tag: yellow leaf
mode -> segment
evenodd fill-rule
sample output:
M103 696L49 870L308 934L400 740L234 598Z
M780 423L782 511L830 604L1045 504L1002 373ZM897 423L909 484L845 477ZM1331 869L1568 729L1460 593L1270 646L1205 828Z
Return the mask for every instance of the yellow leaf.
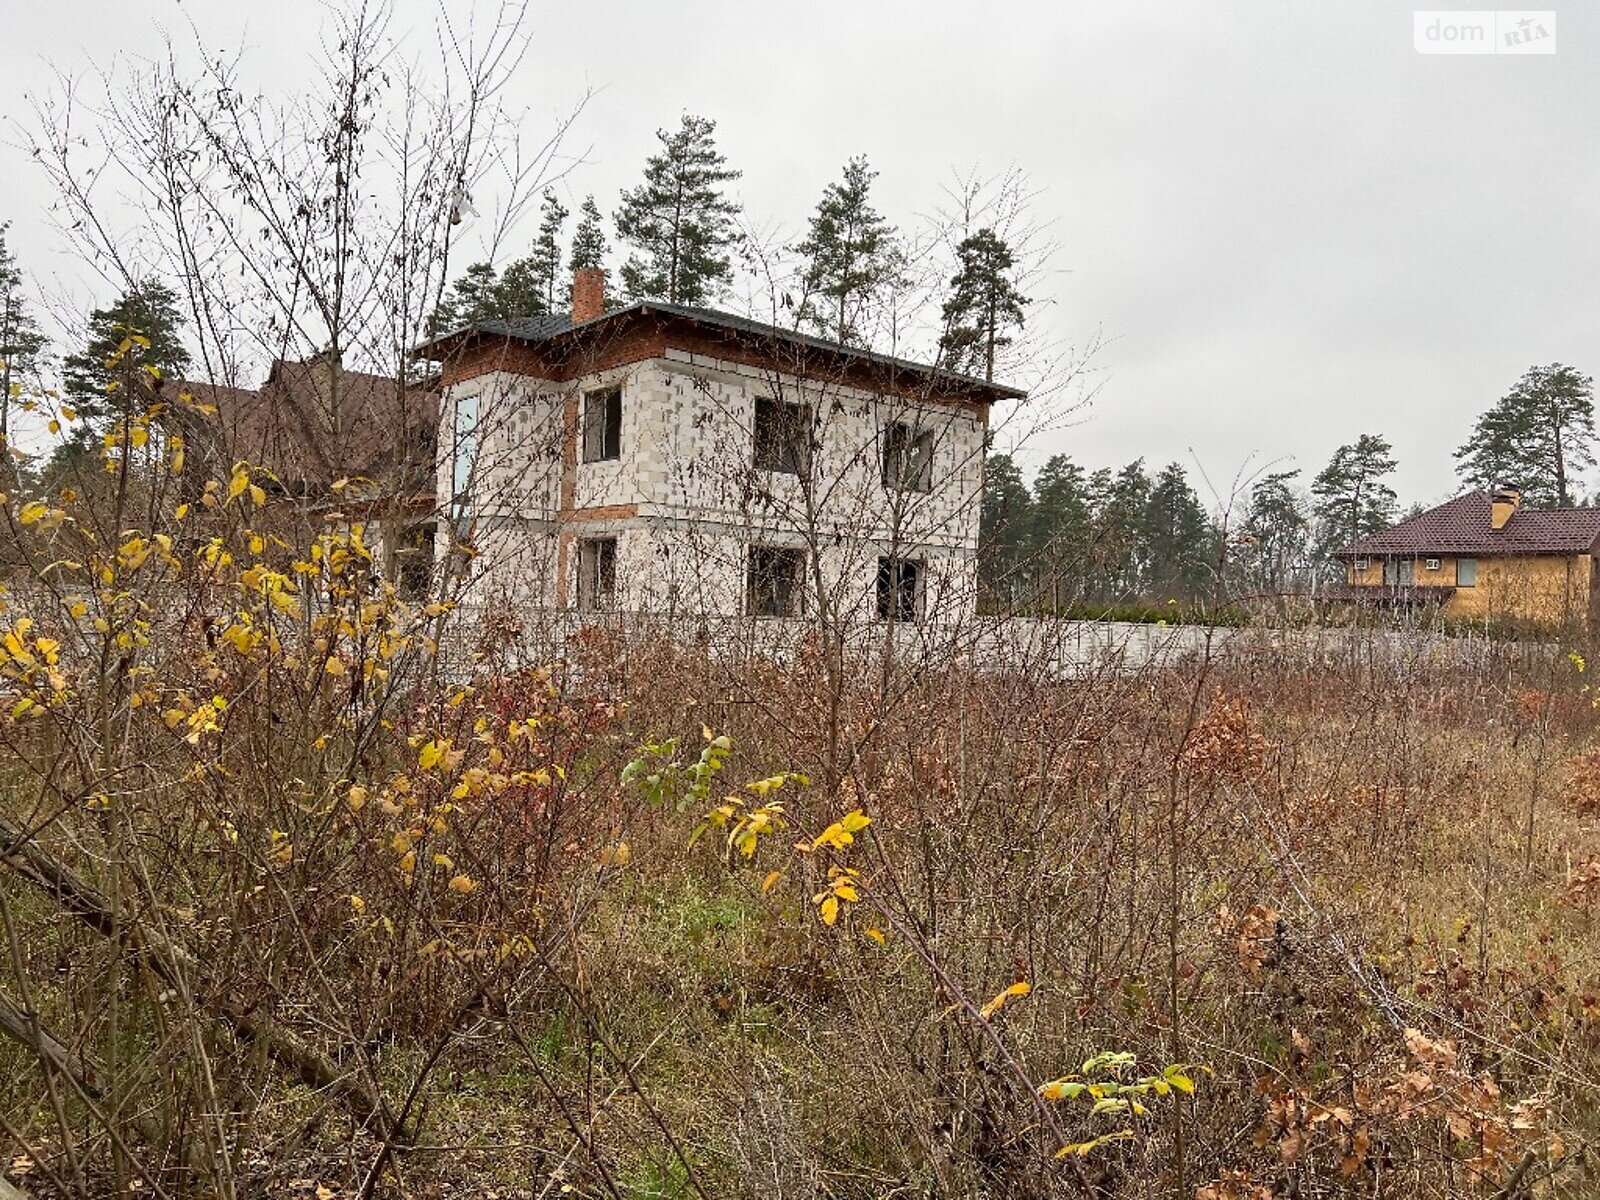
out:
M869 824L871 819L863 814L858 808L844 816L838 824L847 832L853 834L859 832Z
M432 860L434 865L444 870L453 870L454 866L453 860L447 855L442 853L435 853Z
M843 849L855 839L840 823L833 823L811 843L810 850L816 850L826 845L838 849Z
M347 668L343 661L335 657L331 657L326 660L324 668L327 674L341 676L347 674Z
M351 786L348 796L348 804L352 811L359 811L368 801L370 794L366 787L359 785Z
M627 866L631 859L631 849L626 841L620 841L602 851L599 860L602 866L619 868Z
M823 900L820 907L821 917L825 925L830 926L834 925L838 918L840 903L837 897L830 895Z
M474 890L476 883L469 877L463 874L458 874L451 879L448 885L451 890L461 894L467 894Z
M769 894L776 885L783 877L783 872L776 870L772 870L766 875L761 885L761 890L763 894Z
M444 758L445 748L436 740L430 740L421 749L419 756L419 766L425 770L430 769L438 764Z
M1024 981L1020 981L1010 986L997 995L982 1007L980 1014L984 1019L988 1019L1001 1010L1010 999L1028 995L1031 991L1031 985Z
M886 938L882 931L875 928L869 928L864 931L865 935L881 946L886 944Z
M1080 1082L1076 1082L1069 1077L1065 1077L1048 1082L1038 1087L1038 1093L1042 1098L1052 1101L1060 1101L1073 1098L1083 1093L1086 1089L1086 1085Z
M250 485L250 477L247 469L242 463L235 466L230 482L226 498L230 502L242 495Z
M253 504L257 507L263 507L267 498L264 490L260 485L250 484L249 491Z

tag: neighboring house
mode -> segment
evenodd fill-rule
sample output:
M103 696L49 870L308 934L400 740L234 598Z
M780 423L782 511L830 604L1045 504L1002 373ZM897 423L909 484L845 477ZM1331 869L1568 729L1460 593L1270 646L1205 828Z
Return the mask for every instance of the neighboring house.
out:
M438 337L419 352L442 366L440 495L450 497L451 520L441 532L441 553L453 553L479 595L533 608L719 615L873 617L905 622L974 608L979 512L990 405L1021 391L719 312L649 301L606 310L603 271L582 269L575 274L571 314L479 324Z
M1336 554L1347 566L1347 585L1326 590L1324 599L1382 606L1436 606L1450 617L1555 626L1587 621L1600 592L1593 584L1597 542L1600 538L1600 508L1529 509L1521 507L1521 491L1505 484L1492 491L1473 491L1354 543Z
M194 402L169 404L162 420L185 439L185 479L195 494L207 480L227 480L235 462L247 462L272 496L291 505L298 515L317 521L336 511L349 520L363 520L378 533L370 542L381 553L386 573L416 593L426 589L433 561L438 393L432 381L403 385L394 378L349 370L325 353L304 361L276 360L259 389L192 383L178 385Z

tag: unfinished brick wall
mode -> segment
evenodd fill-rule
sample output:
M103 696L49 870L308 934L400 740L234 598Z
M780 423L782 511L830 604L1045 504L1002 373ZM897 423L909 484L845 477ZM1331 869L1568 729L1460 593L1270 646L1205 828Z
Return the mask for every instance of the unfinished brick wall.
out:
M746 547L755 544L803 548L820 565L830 610L844 617L870 616L875 606L879 555L893 554L920 562L928 615L971 611L975 586L984 430L983 409L965 404L926 402L670 348L661 357L611 366L571 380L540 378L514 370L471 373L448 384L442 411L442 494L449 495L457 403L471 397L479 414L470 501L479 555L474 587L535 607L562 608L575 601L576 545L585 538L616 538L618 603L622 608L737 615L744 607ZM794 474L756 469L753 448L757 398L763 397L808 407L816 427L809 488ZM884 430L894 422L934 435L930 489L926 493L886 488L883 478ZM609 386L622 389L622 437L615 461L582 462L581 417L584 394Z

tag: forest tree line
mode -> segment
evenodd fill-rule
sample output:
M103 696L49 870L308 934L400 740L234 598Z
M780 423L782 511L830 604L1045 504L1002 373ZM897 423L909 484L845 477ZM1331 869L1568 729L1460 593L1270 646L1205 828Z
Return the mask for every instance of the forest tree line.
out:
M992 608L1044 612L1071 611L1082 605L1235 603L1309 594L1343 572L1332 556L1340 549L1424 509L1418 504L1402 512L1390 479L1398 466L1388 439L1369 432L1342 446L1307 484L1298 469L1270 471L1253 478L1238 494L1201 499L1183 466L1174 462L1152 473L1142 458L1119 469L1086 470L1063 454L1048 458L1029 482L1012 456L998 452L988 458L981 523L980 574L985 601ZM1504 481L1518 485L1527 505L1556 508L1595 501L1581 493L1576 479L1596 461L1592 379L1571 367L1556 363L1531 367L1503 397L1478 417L1467 440L1455 453L1462 488L1488 488Z

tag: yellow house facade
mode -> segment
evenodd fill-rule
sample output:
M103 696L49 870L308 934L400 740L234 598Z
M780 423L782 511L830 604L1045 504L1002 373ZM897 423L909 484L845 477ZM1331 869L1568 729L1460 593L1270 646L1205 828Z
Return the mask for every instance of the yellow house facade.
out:
M1346 563L1346 585L1329 593L1332 600L1375 607L1433 608L1455 619L1567 627L1590 622L1600 595L1593 578L1600 541L1600 508L1524 509L1519 489L1504 485L1494 491L1473 491L1352 544L1336 555Z

